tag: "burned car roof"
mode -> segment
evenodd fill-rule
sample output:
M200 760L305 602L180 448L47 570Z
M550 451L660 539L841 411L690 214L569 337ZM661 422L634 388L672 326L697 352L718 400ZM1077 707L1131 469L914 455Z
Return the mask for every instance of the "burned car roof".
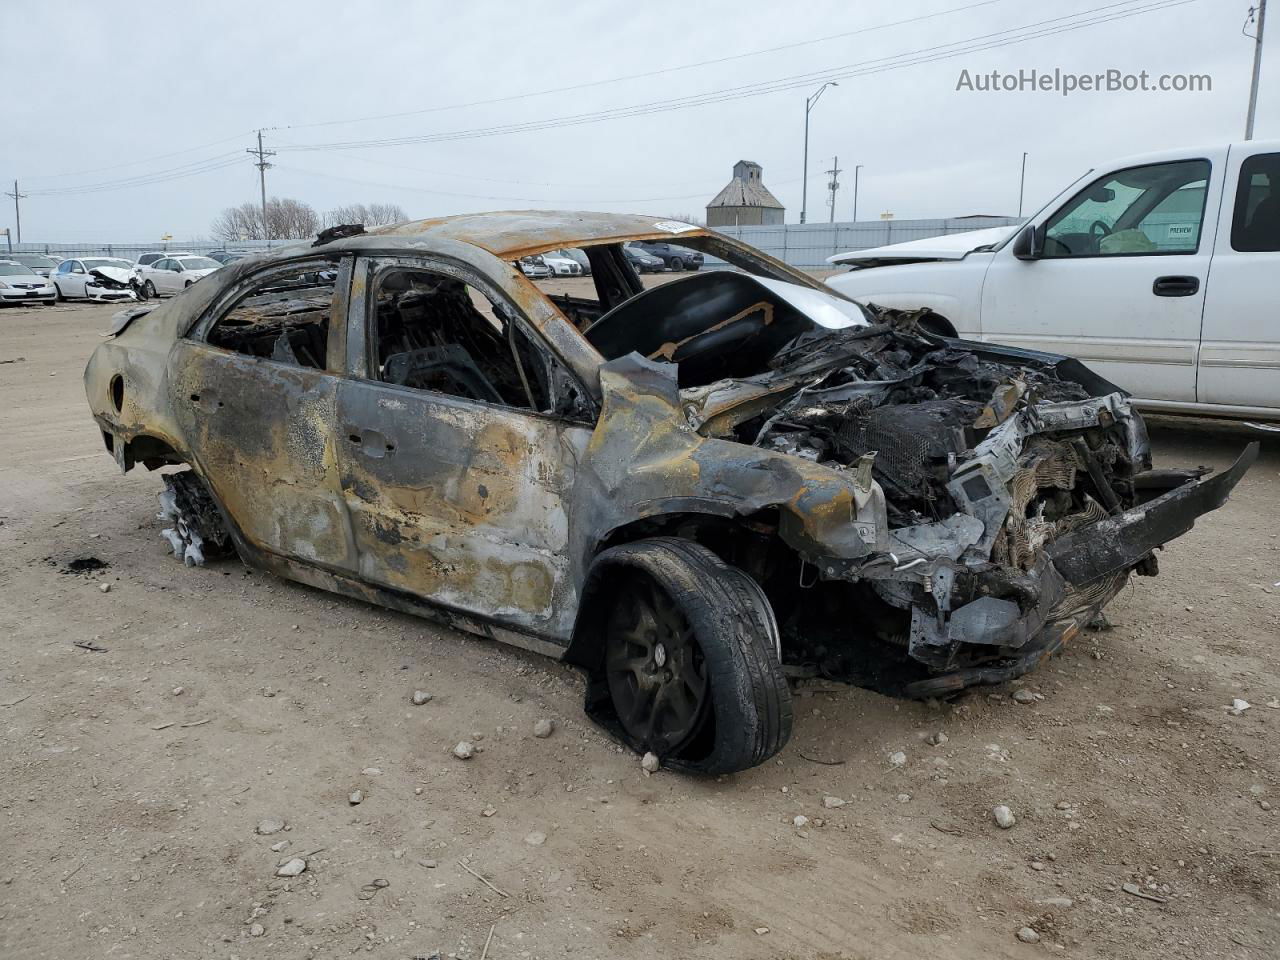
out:
M644 239L670 239L674 237L706 236L707 230L684 222L649 216L552 211L509 211L472 214L421 220L374 228L367 235L373 237L418 237L428 234L478 246L506 260L565 247Z

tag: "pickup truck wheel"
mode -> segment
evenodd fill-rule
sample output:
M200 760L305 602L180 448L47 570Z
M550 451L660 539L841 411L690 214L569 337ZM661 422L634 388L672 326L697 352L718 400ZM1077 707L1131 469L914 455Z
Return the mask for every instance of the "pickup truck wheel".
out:
M650 751L674 765L707 773L728 773L756 766L780 750L790 736L792 721L791 697L778 658L776 625L764 594L745 573L729 566L700 544L676 538L654 538L616 547L600 556L616 568L610 571L609 611L604 620L604 672L612 704L623 732L637 752Z

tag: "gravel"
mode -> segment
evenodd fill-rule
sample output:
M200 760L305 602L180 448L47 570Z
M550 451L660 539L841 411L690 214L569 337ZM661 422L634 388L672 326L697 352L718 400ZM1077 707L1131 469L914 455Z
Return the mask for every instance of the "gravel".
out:
M307 868L307 864L305 860L296 857L289 860L278 868L276 872L276 876L281 877L296 877L303 873Z

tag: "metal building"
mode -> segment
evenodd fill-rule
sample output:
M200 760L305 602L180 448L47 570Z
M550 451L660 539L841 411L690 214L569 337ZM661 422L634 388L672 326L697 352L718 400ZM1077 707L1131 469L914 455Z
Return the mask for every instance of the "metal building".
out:
M709 227L783 224L785 211L783 206L762 183L762 169L759 164L746 160L735 163L733 180L706 206L706 223Z

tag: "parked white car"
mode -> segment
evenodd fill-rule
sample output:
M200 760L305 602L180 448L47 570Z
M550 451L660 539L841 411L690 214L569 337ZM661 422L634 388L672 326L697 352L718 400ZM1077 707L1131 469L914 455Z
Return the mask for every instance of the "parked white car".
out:
M175 294L220 268L221 264L209 257L185 255L175 255L162 258L149 265L138 267L138 277L143 298L151 298L166 294Z
M830 261L853 265L853 271L829 278L827 284L855 300L900 308L927 307L933 312L927 323L937 332L1074 356L1140 398L1140 406L1152 411L1280 421L1280 327L1276 322L1277 275L1280 271L1280 141L1252 141L1200 149L1184 149L1119 160L1088 172L1020 227L978 231L842 254Z
M29 302L37 302L50 305L56 302L56 290L48 279L37 274L30 268L14 261L0 259L0 303Z
M133 264L133 272L140 288L141 285L141 274L142 268L151 266L163 259L171 257L183 257L196 256L192 251L176 251L172 252L160 251L154 251L141 254Z
M575 260L558 252L544 253L541 258L550 270L552 276L583 276L582 266Z
M99 302L111 302L136 299L131 286L133 264L128 260L116 258L87 257L63 260L55 269L51 278L57 290L58 298L63 300L81 298Z

